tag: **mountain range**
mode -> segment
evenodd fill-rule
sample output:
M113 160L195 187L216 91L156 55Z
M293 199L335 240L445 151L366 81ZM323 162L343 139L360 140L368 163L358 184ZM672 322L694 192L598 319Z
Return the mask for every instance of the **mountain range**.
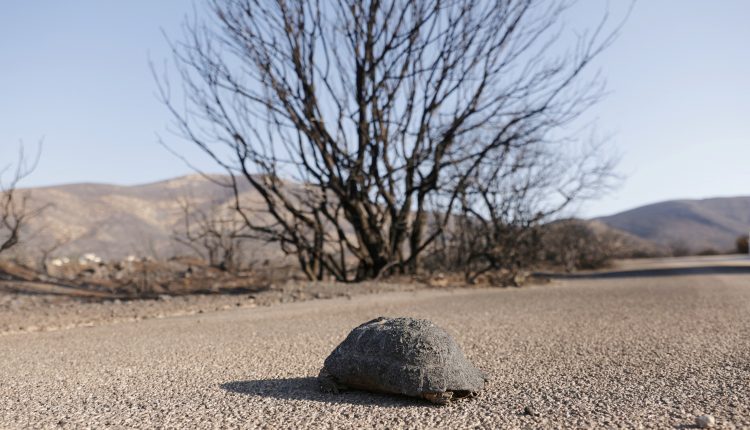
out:
M750 197L726 197L695 200L675 200L646 205L609 216L597 219L611 227L671 248L694 253L708 251L729 251L734 249L736 239L750 230Z
M54 249L50 256L76 256L86 253L93 253L105 259L119 259L132 255L161 258L190 253L189 249L175 242L171 237L184 223L184 211L179 201L189 199L194 207L204 209L232 203L233 197L231 189L218 185L224 177L216 176L189 175L155 183L132 186L123 186L100 184L77 184L32 188L23 190L29 192L35 205L49 205L42 215L32 220L26 232L26 242L15 251L20 255ZM659 247L679 248L689 252L699 252L707 250L725 251L733 249L736 238L750 230L750 196L699 200L676 200L647 205L616 214L591 220L602 229L601 224ZM244 199L259 202L260 198L247 184L240 190ZM263 254L274 252L266 246L252 245Z
M193 208L204 210L227 204L233 200L232 190L219 184L224 177L216 175L209 176L191 175L143 185L125 186L87 183L33 188L20 190L29 193L34 206L47 206L42 214L30 220L23 245L13 249L19 255L38 254L42 251L53 249L52 256L78 256L90 252L105 259L121 259L130 255L162 258L191 253L188 248L175 242L171 237L184 226L185 214L182 202L188 200ZM252 198L248 185L240 190L247 198Z

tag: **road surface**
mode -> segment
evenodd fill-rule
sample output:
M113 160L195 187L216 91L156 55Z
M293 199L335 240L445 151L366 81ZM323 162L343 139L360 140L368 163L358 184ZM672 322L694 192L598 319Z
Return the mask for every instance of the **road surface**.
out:
M0 336L0 428L158 427L163 428L476 428L690 428L698 414L715 415L719 428L750 428L750 274L718 272L682 275L567 279L520 289L430 290L310 301L263 308L236 309L187 316ZM328 353L358 324L381 315L429 318L455 336L469 358L492 378L480 397L440 407L409 398L354 392L332 395L319 392L314 378ZM534 417L522 414L525 406L533 406L541 416Z

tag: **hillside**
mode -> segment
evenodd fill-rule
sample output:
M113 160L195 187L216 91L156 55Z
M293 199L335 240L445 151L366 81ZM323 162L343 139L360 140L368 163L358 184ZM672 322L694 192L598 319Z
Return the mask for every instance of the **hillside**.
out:
M27 241L14 251L19 255L39 256L42 250L49 250L56 244L61 244L50 256L76 256L92 252L105 259L121 259L130 255L166 258L173 256L190 254L190 250L172 240L172 233L181 227L184 218L179 199L187 198L203 210L233 201L231 189L217 185L223 178L215 175L211 179L198 175L191 175L159 182L133 186L123 186L100 184L73 184L29 189L34 205L50 205L40 217L33 220L26 232ZM736 237L750 230L750 197L670 201L644 206L617 214L592 220L592 226L601 236L608 226L622 249L644 251L649 254L663 254L667 247L678 244L693 252L711 249L722 251L733 249ZM274 246L248 242L249 249L260 259L279 254ZM259 196L242 180L242 200L252 205L260 203Z
M146 256L165 258L180 254L188 254L189 250L175 243L171 237L173 232L182 225L184 215L178 200L188 198L197 207L204 209L227 203L233 199L231 189L223 187L200 175L192 175L155 183L132 186L122 186L99 184L76 184L34 188L30 190L33 205L49 205L42 215L32 220L26 232L27 239L23 245L13 250L19 255L37 255L43 249L47 249L58 243L62 245L53 252L52 256L76 256L86 253L93 253L105 259L120 259L129 255ZM246 198L252 200L254 195L246 189L242 191ZM222 180L217 175L213 180Z
M610 241L610 251L614 258L631 258L641 256L648 256L653 257L670 255L670 251L668 247L609 225L599 220L587 220L588 226L597 237Z
M612 227L663 245L683 247L694 253L709 249L724 251L733 249L737 237L750 231L750 197L734 197L730 198L715 198L699 200L679 200L662 202L645 206L597 219Z

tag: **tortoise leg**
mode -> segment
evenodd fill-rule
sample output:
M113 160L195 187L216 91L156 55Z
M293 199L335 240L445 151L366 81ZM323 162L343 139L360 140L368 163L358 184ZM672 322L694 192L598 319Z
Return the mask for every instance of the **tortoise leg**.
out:
M323 392L338 394L339 392L348 388L344 385L340 383L331 375L328 372L324 367L320 372L317 379L319 384L320 390Z
M422 397L431 402L435 404L441 405L445 405L449 403L453 396L453 393L449 391L445 392L434 392L422 393Z

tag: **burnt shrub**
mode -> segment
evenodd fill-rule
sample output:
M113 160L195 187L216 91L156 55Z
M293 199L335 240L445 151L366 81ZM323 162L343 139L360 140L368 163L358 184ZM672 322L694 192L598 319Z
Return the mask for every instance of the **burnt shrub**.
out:
M743 235L742 235L736 239L736 248L737 252L743 254L747 254L750 252L749 247L749 237L747 234Z

